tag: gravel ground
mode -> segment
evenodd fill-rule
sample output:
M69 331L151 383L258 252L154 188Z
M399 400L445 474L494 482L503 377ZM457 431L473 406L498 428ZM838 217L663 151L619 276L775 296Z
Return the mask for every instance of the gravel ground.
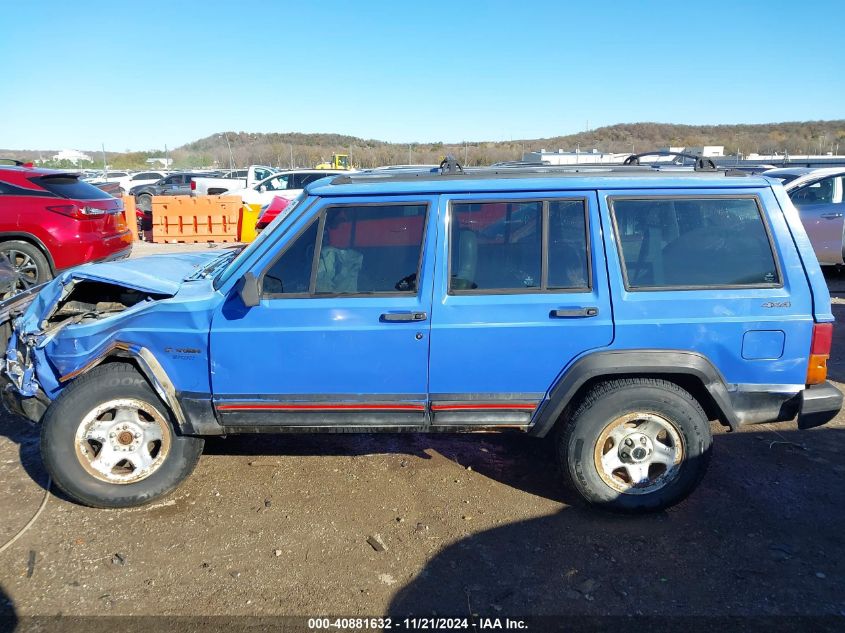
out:
M790 423L759 425L731 434L716 426L714 456L707 478L689 500L665 513L644 517L619 517L584 509L559 484L550 444L516 435L389 435L243 436L209 440L195 474L169 498L144 508L126 510L94 510L74 504L53 492L42 515L18 542L0 556L0 614L33 615L380 615L480 614L495 617L550 614L689 615L845 615L845 543L841 535L845 512L845 414L831 424L801 433ZM0 544L26 524L44 498L46 478L39 459L37 427L6 414L0 418ZM837 329L830 377L845 383L845 328ZM845 276L830 274L836 317L845 318ZM135 254L199 248L141 244Z

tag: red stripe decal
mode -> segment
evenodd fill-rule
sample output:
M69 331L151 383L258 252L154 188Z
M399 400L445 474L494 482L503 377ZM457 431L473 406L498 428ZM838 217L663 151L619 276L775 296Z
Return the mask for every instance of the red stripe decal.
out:
M375 410L414 411L425 411L425 405L407 404L363 404L353 403L331 404L274 404L254 403L252 404L222 404L217 407L220 410L267 410L288 411L317 410L360 410L364 411Z
M465 410L534 410L537 404L531 403L468 403L462 404L432 404L432 411Z

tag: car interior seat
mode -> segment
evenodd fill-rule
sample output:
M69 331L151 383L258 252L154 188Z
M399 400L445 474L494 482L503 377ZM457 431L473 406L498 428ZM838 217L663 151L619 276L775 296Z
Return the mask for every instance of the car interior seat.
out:
M450 288L455 289L470 289L477 288L475 281L478 259L478 239L476 233L467 229L456 230L457 237L452 264Z

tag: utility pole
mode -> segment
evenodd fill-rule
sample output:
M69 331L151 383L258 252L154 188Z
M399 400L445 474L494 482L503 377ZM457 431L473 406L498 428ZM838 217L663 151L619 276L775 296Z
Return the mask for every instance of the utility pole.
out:
M290 168L293 169L294 167L293 151L292 144L290 144Z
M224 136L226 141L229 153L230 161L230 171L234 171L234 163L233 156L227 133Z
M466 141L465 140L464 146L465 144L465 153L464 166L466 166L468 161L468 145Z
M408 147L408 163L409 165L412 164L411 153L411 144L409 144Z
M102 143L101 146L102 150L103 164L103 174L104 178L107 177L107 169L106 156L104 148L104 143Z
M168 150L168 148L166 144L165 145L165 169L169 169Z

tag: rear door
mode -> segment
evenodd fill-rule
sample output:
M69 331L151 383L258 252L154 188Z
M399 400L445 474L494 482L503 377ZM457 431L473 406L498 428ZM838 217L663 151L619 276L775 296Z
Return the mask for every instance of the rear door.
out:
M595 192L579 191L565 193L514 193L478 199L478 194L441 196L441 223L438 241L438 264L434 290L430 361L430 395L433 426L527 424L562 370L583 352L609 345L613 337L613 323Z
M800 187L790 192L790 197L797 209L820 263L830 265L843 263L843 230L845 223L845 202L843 202L843 176L831 176Z

